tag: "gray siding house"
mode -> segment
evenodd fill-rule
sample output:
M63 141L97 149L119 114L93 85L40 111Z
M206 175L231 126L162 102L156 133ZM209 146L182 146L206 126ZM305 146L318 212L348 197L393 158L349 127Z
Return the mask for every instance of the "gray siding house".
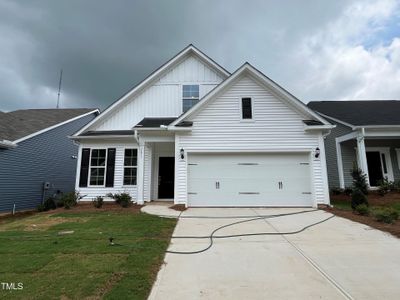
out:
M0 111L0 212L11 212L15 206L15 211L34 209L43 199L56 193L73 191L75 183L76 159L78 148L68 137L85 125L98 115L98 109L32 109L28 110L19 110L6 113ZM49 186L44 188L46 182Z
M329 188L339 187L344 188L352 185L351 170L355 164L367 175L369 186L373 188L379 185L380 181L385 178L390 181L400 181L400 101L388 101L384 100L374 101L315 101L308 103L308 106L336 126L325 139L325 145Z

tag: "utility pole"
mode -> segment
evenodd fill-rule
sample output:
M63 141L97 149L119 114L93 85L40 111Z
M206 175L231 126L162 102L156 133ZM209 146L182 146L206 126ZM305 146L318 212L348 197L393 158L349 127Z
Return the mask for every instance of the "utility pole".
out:
M61 69L60 73L59 86L58 93L57 104L56 108L58 109L59 108L60 100L61 88L62 80L62 76L63 70Z

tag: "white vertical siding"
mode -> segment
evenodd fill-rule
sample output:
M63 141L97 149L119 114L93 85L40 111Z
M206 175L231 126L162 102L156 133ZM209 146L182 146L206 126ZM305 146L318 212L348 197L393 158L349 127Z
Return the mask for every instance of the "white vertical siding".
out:
M130 129L145 117L178 117L182 112L182 84L200 84L200 97L206 94L223 80L221 76L201 61L193 56L189 56L184 60L156 81L149 87L145 89L139 94L135 95L130 99L126 99L125 104L100 123L95 125L87 130L126 130Z
M192 133L183 133L176 137L176 156L182 147L186 153L195 152L270 152L293 151L302 151L313 152L319 145L319 140L321 133L304 132L303 116L280 100L273 94L257 83L251 77L242 77L222 94L212 101L196 115L192 117L193 123ZM176 203L186 203L187 199L186 181L187 167L187 160L176 159ZM325 202L324 182L322 176L320 159L313 159L312 175L314 188L314 196L317 203ZM251 97L253 101L253 121L241 121L240 108L240 97Z
M123 183L124 161L124 148L136 148L138 147L137 143L131 142L124 142L100 142L82 143L80 148L116 148L115 166L114 181L114 187L79 187L79 183L78 179L76 189L82 196L84 196L83 200L90 200L98 196L104 196L109 193L120 193L125 192L129 193L134 201L137 197L137 186L124 186ZM80 170L80 165L78 167Z

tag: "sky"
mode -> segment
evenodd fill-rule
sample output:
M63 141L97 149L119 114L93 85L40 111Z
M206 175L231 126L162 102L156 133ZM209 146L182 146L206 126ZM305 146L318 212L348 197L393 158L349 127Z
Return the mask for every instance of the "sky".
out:
M178 0L114 1L92 0L44 0L32 1L0 0L0 111L34 108L56 108L60 68L64 70L60 102L60 108L83 107L103 109L129 90L136 84L189 44L193 44L231 72L247 61L306 103L313 100L339 100L400 99L400 0L337 0L333 1L311 0L304 1L246 0Z

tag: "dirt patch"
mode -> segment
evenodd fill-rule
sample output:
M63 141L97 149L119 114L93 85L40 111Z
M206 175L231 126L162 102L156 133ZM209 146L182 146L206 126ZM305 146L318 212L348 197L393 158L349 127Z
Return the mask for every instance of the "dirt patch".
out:
M41 231L46 230L51 227L55 225L67 222L75 222L82 223L87 221L87 218L73 218L53 217L49 214L37 214L29 218L21 219L17 222L6 222L0 227L0 231L18 230L29 231Z
M110 278L97 290L95 295L85 298L87 300L92 300L103 299L104 295L108 292L123 278L126 273L127 272L115 272L117 273L112 273Z
M178 211L183 211L187 210L187 207L183 204L175 204L175 205L168 207L171 209Z

